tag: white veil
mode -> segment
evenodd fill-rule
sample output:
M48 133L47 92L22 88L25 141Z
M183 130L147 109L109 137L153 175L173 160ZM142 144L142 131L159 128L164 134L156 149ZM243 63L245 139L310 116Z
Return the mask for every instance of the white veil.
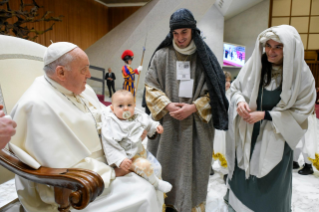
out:
M315 82L312 74L308 66L304 60L304 48L300 36L294 27L286 25L282 25L267 29L260 34L257 38L252 56L241 70L237 78L231 85L231 98L229 112L229 129L226 136L226 157L228 162L229 172L229 176L231 179L235 164L235 150L239 168L245 170L247 179L251 173L260 178L269 173L282 159L285 141L293 150L308 128L308 124L307 119L313 109L315 101ZM276 35L273 37L268 37L266 40L278 38L284 46L283 49L284 58L283 63L283 75L281 100L270 112L273 121L263 121L254 151L250 161L250 150L253 125L246 122L237 114L236 110L238 101L246 101L252 110L256 110L257 106L256 102L258 95L261 72L261 58L263 51L263 44L268 34Z

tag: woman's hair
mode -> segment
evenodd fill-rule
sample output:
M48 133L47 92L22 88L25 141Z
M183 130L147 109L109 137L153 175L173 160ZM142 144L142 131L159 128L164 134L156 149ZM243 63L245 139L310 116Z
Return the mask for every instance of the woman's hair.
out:
M266 53L264 53L261 58L262 67L261 71L260 86L266 86L270 84L271 80L272 63L269 62Z

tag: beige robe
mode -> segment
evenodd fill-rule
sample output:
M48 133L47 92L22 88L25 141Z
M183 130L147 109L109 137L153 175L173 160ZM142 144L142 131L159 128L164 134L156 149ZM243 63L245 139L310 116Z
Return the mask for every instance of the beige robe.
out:
M205 80L205 74L202 66L197 57L197 53L184 57L183 61L190 60L190 71L191 77L194 81L193 92L192 98L182 98L178 96L179 86L179 80L176 80L176 53L172 47L166 47L157 51L153 58L145 79L146 87L146 101L154 119L159 120L164 128L164 133L158 136L154 139L149 139L148 146L149 151L157 157L162 166L163 180L170 182L173 186L172 191L168 193L168 198L165 200L167 205L172 205L179 211L204 211L207 192L207 188L213 147L214 130L209 101L208 91ZM198 111L181 121L175 119L168 114L165 108L170 102L181 102L195 105Z

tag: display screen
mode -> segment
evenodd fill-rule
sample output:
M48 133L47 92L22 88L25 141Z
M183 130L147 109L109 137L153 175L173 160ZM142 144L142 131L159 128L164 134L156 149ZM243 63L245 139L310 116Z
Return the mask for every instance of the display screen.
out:
M245 62L245 48L244 46L236 45L237 44L224 43L223 60L223 67L230 67L239 68L244 66Z

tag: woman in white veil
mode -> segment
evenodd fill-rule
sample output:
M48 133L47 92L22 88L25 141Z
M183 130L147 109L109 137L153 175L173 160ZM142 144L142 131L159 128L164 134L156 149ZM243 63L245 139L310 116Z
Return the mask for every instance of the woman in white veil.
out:
M252 56L241 70L237 78L231 85L231 96L229 112L229 130L226 136L226 155L229 172L227 183L229 188L225 199L235 211L258 211L262 212L277 211L286 212L291 211L292 175L293 150L308 128L307 119L313 109L315 98L315 82L312 74L304 59L304 51L303 44L298 33L295 28L287 25L283 25L266 29L258 36Z

